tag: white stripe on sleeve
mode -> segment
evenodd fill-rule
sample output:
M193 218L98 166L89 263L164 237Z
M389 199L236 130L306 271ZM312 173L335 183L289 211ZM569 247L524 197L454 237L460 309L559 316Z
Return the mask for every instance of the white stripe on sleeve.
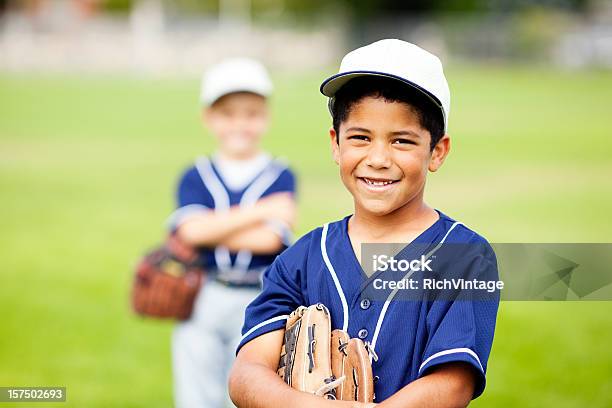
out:
M419 375L424 367L431 361L437 358L451 354L462 353L468 354L476 360L482 372L484 373L484 369L480 361L478 356L475 352L468 348L455 348L453 349L445 350L434 354L425 360L421 365L419 369Z
M240 341L241 342L250 335L254 332L260 328L277 321L284 320L288 319L289 315L282 315L264 321L256 325L246 332L242 337Z

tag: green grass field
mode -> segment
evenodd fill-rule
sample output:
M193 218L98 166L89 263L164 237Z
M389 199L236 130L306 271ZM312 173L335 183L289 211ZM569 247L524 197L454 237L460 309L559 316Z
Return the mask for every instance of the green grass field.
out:
M179 173L195 156L210 151L211 142L198 120L197 81L114 78L47 77L0 74L0 257L3 261L0 284L0 386L67 385L69 407L168 407L172 403L169 324L143 320L132 315L127 301L132 267L143 250L162 239L163 222L173 207L174 184ZM482 233L492 242L612 242L610 215L612 208L612 135L609 128L612 81L612 72L562 72L520 67L452 67L446 70L454 93L450 121L453 149L443 169L428 180L428 202ZM568 407L612 407L612 302L504 302L501 307L485 393L473 406ZM273 153L287 157L300 177L300 234L351 211L351 200L340 184L329 152L327 132L330 123L318 85L323 73L293 77L277 75L277 92L272 102L274 123L265 144Z

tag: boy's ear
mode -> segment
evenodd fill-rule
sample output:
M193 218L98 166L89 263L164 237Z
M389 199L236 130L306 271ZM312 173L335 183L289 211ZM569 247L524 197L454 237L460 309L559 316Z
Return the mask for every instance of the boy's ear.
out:
M428 167L430 172L434 172L438 170L442 165L450 150L451 144L449 135L445 134L438 142L435 146L432 152Z
M330 127L329 132L332 151L333 158L337 165L338 163L339 165L339 144L337 138L340 136L336 134L336 133L333 127Z
M211 112L211 108L209 107L202 107L201 110L200 116L201 118L202 124L206 126L210 121Z

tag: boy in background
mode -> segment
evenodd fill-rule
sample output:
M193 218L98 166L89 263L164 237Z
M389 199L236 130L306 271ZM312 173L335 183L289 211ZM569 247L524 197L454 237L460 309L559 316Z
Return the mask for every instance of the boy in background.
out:
M272 84L266 70L259 62L244 58L225 60L204 74L201 94L202 120L216 139L216 151L209 157L202 156L181 176L177 193L177 208L170 218L170 227L184 242L198 248L208 275L196 300L192 317L188 320L177 324L173 333L172 346L175 402L177 407L202 408L224 407L228 402L226 387L229 368L234 359L234 352L240 338L240 332L245 308L260 292L262 272L288 244L295 216L295 178L287 166L261 149L260 142L268 127L269 119L267 100L272 90Z

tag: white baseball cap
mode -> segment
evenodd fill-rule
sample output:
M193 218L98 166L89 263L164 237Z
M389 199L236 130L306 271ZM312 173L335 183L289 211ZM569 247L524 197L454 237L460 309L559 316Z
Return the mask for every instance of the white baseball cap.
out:
M450 90L443 71L442 63L438 57L412 43L396 39L383 39L350 52L343 58L340 66L339 73L328 78L323 82L320 88L321 93L329 97L328 107L331 113L336 92L351 79L363 76L378 76L392 78L411 86L431 99L440 109L443 116L445 133L448 126L448 118L450 110Z
M221 62L213 66L203 74L200 101L202 105L210 106L221 97L230 93L237 92L250 92L267 97L271 94L273 88L271 80L265 67L258 61L248 58L233 58Z

